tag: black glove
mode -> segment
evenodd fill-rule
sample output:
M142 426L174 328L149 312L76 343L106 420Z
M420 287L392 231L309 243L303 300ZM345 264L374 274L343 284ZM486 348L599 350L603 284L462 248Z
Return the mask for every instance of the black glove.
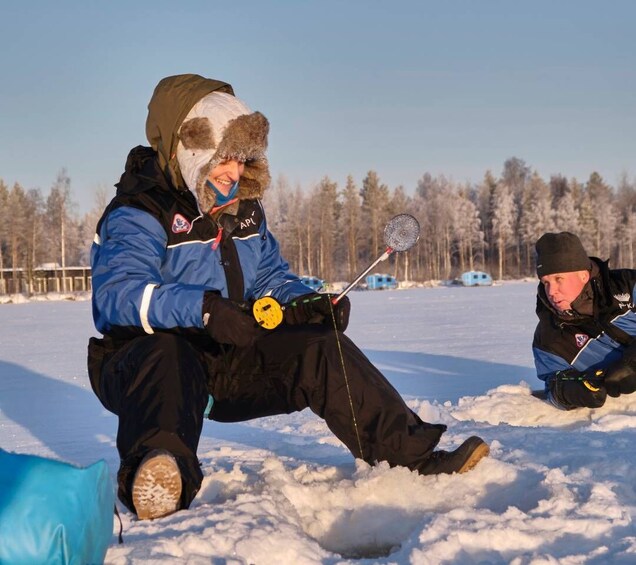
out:
M350 311L350 301L346 295L334 305L331 301L337 296L330 294L309 293L298 297L293 300L284 306L284 319L287 324L294 325L313 323L332 325L332 310L335 323L337 329L344 332L348 326Z
M618 397L622 394L630 394L636 392L636 345L633 344L627 347L624 351L622 359L607 367L605 371L605 386L607 390L607 394L613 397Z
M548 398L556 407L567 410L571 410L578 407L597 408L603 406L607 396L607 392L603 382L603 371L591 371L582 373L572 368L564 371L559 371L549 377L546 383L549 394Z
M258 325L248 309L243 308L234 301L227 299L212 291L205 291L203 301L203 317L206 330L212 338L219 343L235 345L239 347L250 347L258 337L262 335L264 331Z

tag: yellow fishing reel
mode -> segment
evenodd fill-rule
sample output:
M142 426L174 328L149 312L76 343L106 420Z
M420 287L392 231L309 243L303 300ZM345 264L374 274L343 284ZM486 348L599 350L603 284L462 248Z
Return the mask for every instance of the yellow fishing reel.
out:
M265 329L272 330L279 326L283 320L283 308L277 300L272 297L267 296L257 299L252 306L252 312L255 319L259 325Z

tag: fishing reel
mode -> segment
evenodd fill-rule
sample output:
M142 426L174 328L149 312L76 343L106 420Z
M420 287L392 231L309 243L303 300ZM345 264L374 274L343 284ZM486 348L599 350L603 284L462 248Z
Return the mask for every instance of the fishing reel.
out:
M281 305L277 300L269 296L268 296L257 299L252 306L252 315L258 324L265 329L272 330L279 326L283 321L284 306Z

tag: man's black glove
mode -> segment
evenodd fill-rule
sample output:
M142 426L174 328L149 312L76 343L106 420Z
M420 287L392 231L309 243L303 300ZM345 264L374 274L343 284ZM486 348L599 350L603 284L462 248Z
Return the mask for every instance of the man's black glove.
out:
M249 309L245 309L235 302L220 295L216 292L205 291L203 301L203 319L207 331L212 338L219 343L235 345L239 347L250 347L257 338L263 334L264 330L257 324L253 316L249 313Z
M607 394L612 397L618 397L622 394L630 394L636 392L636 343L625 348L622 359L609 366L605 370L605 379L604 383L607 390Z
M337 295L329 294L310 293L298 297L294 299L284 307L284 319L287 324L294 325L312 323L332 325L332 311L335 324L337 329L344 332L348 326L350 311L350 301L346 295L334 305L332 301Z
M559 371L549 377L546 382L548 393L548 398L556 407L567 410L571 410L578 407L597 408L603 406L607 396L607 392L603 382L603 371L591 371L582 373L572 368L563 371Z

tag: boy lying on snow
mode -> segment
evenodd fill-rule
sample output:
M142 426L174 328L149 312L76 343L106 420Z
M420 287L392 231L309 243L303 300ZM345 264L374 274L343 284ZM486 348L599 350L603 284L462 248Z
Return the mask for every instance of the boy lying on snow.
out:
M579 407L595 408L604 405L607 396L616 397L636 391L636 307L634 297L636 281L636 270L621 269L609 270L607 261L588 256L577 236L568 232L544 234L536 243L537 261L537 274L540 280L536 310L539 320L533 340L533 351L538 377L545 382L545 392L549 401L558 408L569 410Z

